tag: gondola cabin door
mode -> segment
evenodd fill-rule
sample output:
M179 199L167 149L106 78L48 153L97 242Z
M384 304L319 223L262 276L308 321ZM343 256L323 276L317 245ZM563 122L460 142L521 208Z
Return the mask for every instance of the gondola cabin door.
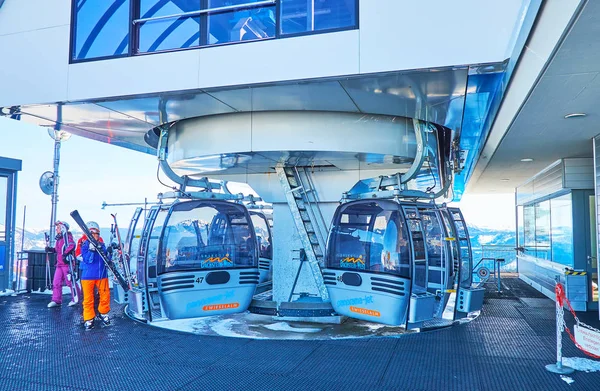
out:
M430 275L428 253L426 238L421 214L417 205L401 205L406 219L410 236L412 254L411 258L412 262L412 287L410 295L408 323L409 328L420 327L421 323L434 317L435 305L435 295L428 291Z

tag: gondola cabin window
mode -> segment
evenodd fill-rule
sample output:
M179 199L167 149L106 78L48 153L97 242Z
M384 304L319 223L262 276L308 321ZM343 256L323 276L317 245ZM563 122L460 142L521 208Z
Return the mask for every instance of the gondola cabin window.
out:
M351 205L339 214L332 231L331 241L333 241L328 259L329 267L333 268L380 273L389 273L409 278L410 263L407 239L408 235L406 227L401 215L394 204L381 206L377 203Z
M159 273L178 271L225 269L253 266L257 259L256 240L247 213L238 205L226 203L211 203L207 204L197 203L196 207L174 205L163 233Z

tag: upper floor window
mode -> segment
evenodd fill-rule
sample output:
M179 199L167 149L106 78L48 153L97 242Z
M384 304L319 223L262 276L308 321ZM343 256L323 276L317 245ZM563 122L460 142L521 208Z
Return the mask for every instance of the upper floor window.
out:
M338 29L345 28L356 25L357 11L357 0L281 0L281 34L295 34L313 31Z
M199 16L191 17L186 16L152 20L152 18L165 17L173 15L178 15L200 10L200 6L201 0L139 0L140 6L139 11L140 19L150 19L150 20L138 23L138 52L151 52L174 49L182 49L200 45L200 30L201 22Z
M131 0L74 0L73 5L73 27L71 51L72 60L79 60L95 58L110 57L123 55L129 53L129 33Z
M358 0L73 0L72 60L74 61L197 47L276 38L290 35L305 34L357 28Z

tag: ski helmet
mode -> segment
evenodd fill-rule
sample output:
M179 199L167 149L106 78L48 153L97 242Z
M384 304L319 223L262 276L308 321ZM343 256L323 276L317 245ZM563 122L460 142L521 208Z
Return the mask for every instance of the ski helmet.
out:
M63 221L58 220L55 222L55 226L60 225L64 225L67 230L69 230L70 227L69 224Z
M90 221L86 223L86 225L90 231L90 232L95 231L99 233L100 231L99 224L93 221Z

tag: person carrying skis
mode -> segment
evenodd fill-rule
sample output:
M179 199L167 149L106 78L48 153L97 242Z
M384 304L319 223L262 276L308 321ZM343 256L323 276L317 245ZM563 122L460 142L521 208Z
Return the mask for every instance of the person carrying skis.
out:
M52 290L53 288L52 300L47 306L48 308L59 307L62 303L62 290L63 282L65 282L68 287L72 289L73 283L79 293L79 286L75 281L71 281L66 277L69 273L69 266L67 257L75 248L75 242L72 235L69 231L69 224L63 221L55 221L56 239L55 247L46 247L46 251L56 253L56 267L54 276ZM78 303L72 293L72 298L68 305L72 306Z
M103 260L98 251L102 251L106 254L106 247L100 235L99 225L95 222L91 221L86 223L89 230L94 239L98 242L101 248L97 248L86 238L81 245L81 253L82 259L81 266L82 272L81 277L81 281L83 292L83 314L84 326L87 331L94 327L94 319L96 315L94 307L95 303L94 288L98 290L99 295L98 312L98 319L105 325L109 325L110 322L108 314L110 310L110 293L107 268Z

